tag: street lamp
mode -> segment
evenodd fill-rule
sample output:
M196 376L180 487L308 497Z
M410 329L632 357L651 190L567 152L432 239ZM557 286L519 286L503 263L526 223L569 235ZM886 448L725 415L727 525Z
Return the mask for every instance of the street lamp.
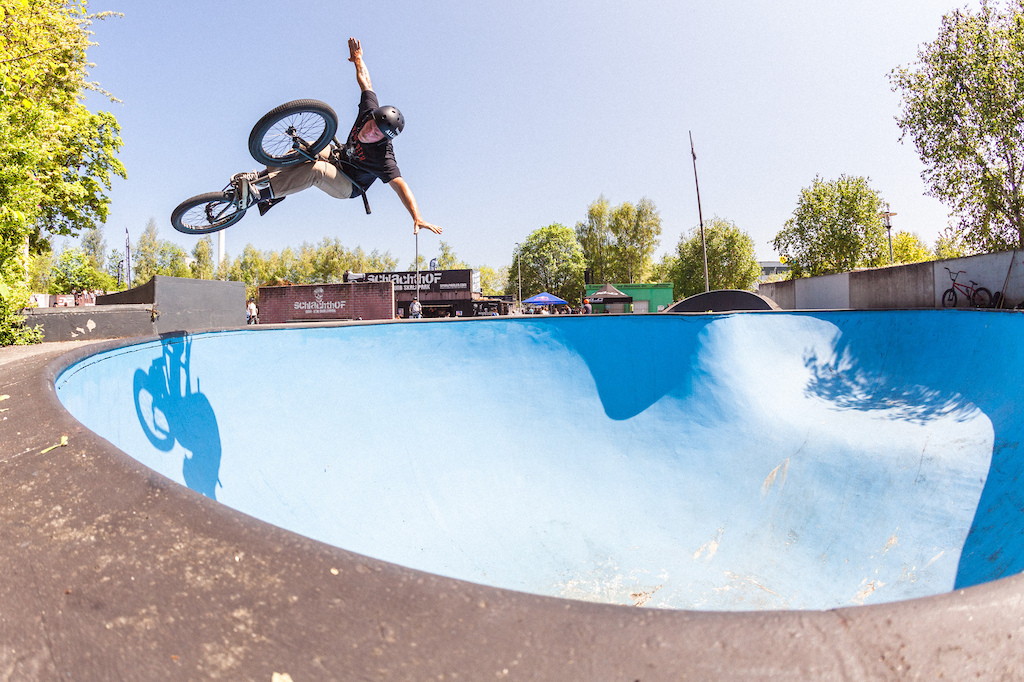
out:
M886 210L880 214L883 220L883 224L888 233L888 238L890 257L890 264L894 263L891 229L892 230L891 217L898 214L889 211L889 204L885 205Z
M521 262L520 243L515 243L516 251L516 256L518 272L518 297L517 310L520 315L522 311L521 307L522 303L521 273Z

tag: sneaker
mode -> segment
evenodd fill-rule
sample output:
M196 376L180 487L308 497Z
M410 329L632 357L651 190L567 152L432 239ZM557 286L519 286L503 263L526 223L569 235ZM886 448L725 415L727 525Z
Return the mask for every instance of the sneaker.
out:
M265 181L266 177L265 172L258 171L254 171L238 173L231 177L231 185L235 187L239 198L239 202L243 207L247 207L259 200L260 190L256 185L259 181ZM265 187L269 187L269 182Z

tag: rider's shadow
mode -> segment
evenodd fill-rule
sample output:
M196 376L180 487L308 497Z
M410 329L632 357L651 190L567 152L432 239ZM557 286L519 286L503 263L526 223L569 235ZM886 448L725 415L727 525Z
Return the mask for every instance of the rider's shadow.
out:
M186 452L182 472L187 487L216 500L216 488L220 483L221 441L216 417L207 397L201 392L198 379L193 384L190 365L191 337L169 337L162 341L163 355L153 361L148 371L136 370L134 377L134 391L136 412L142 429L153 446L164 452L171 451L177 442Z

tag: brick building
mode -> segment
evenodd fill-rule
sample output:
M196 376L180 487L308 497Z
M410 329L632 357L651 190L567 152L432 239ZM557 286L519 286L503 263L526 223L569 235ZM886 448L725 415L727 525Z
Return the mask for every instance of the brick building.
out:
M395 299L392 283L388 282L361 282L353 283L275 286L259 288L259 315L261 323L305 322L323 320L369 320L394 319Z

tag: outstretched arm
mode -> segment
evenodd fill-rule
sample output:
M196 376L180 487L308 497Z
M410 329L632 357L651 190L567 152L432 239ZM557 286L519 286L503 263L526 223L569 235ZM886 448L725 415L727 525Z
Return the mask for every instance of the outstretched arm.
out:
M360 41L354 38L349 38L348 44L350 52L349 61L354 63L356 70L356 77L361 91L373 90L368 71L363 61Z
M388 183L396 192L401 199L414 221L414 234L417 234L421 228L425 228L437 234L442 234L442 228L424 221L420 215L418 209L413 193L402 177L398 177Z

